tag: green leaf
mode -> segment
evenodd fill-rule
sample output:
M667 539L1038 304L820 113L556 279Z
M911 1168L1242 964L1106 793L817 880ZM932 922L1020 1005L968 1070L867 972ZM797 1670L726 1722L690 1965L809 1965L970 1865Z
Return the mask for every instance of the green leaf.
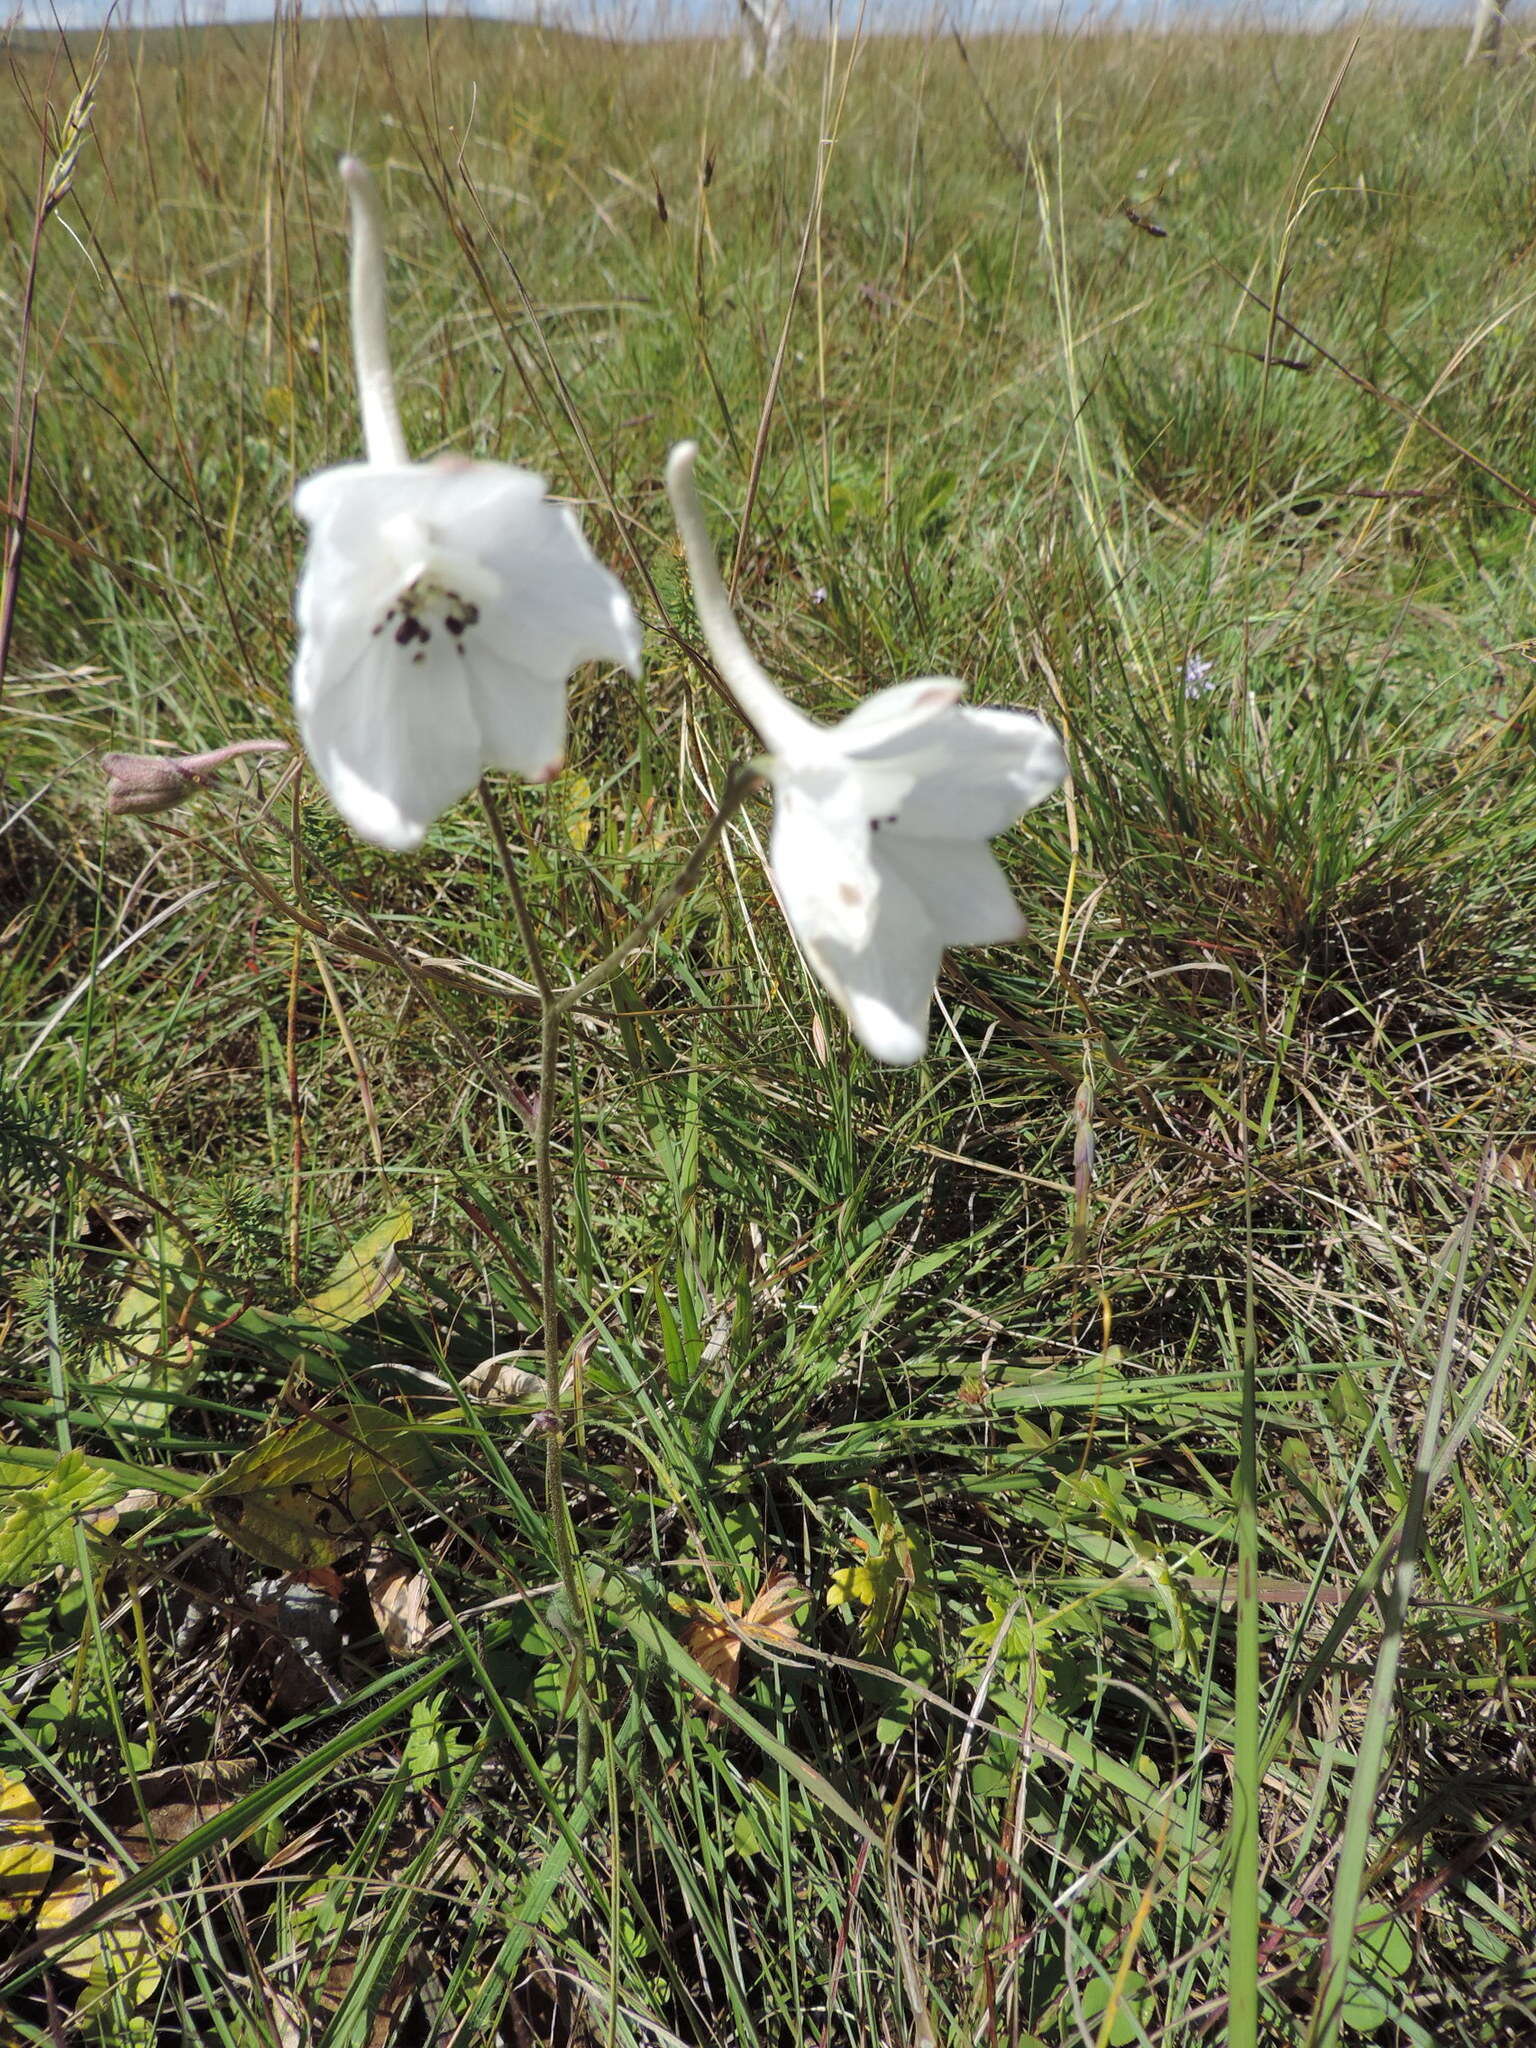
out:
M120 1497L122 1488L112 1476L77 1450L70 1450L43 1468L0 1452L0 1583L26 1584L53 1567L78 1563L76 1524L90 1509L102 1507Z
M412 1495L414 1483L433 1463L430 1439L422 1428L370 1403L351 1403L319 1409L238 1455L200 1494L221 1531L260 1562L281 1570L300 1571L328 1566L360 1540L372 1518Z
M1360 1931L1340 2017L1340 2023L1347 2031L1369 2035L1394 2016L1394 2002L1390 1990L1410 1974L1415 1962L1414 1943L1405 1928L1395 1919L1387 1919L1374 1929Z
M1139 1974L1130 1972L1122 1985L1098 1978L1085 1987L1081 1995L1081 2013L1090 2023L1099 2022L1094 2031L1094 2039L1106 2048L1125 2048L1142 2038L1142 2028L1139 2022L1139 2006L1146 1996L1146 1984Z
M472 1746L444 1719L442 1695L436 1694L416 1701L412 1708L410 1726L403 1748L403 1762L412 1781L420 1787L435 1784L453 1765L469 1754Z
M98 1390L94 1405L105 1420L126 1431L163 1429L170 1407L193 1386L201 1369L208 1327L199 1314L207 1307L202 1297L202 1263L191 1244L173 1230L159 1232L154 1251L141 1256L139 1277L129 1282L110 1317L110 1333L92 1355L87 1376Z
M397 1211L356 1241L343 1255L323 1289L300 1305L299 1318L328 1331L346 1329L377 1309L392 1295L404 1277L404 1269L394 1247L411 1236L413 1224L412 1212L407 1208Z
M732 1847L736 1856L744 1860L751 1860L764 1854L769 1846L757 1824L756 1818L749 1809L743 1808L736 1815L732 1828Z
M861 1655L890 1651L905 1610L929 1620L937 1610L927 1543L918 1533L907 1528L885 1495L874 1484L866 1487L874 1527L852 1539L861 1554L858 1560L831 1573L827 1606L854 1605L864 1610L861 1628Z

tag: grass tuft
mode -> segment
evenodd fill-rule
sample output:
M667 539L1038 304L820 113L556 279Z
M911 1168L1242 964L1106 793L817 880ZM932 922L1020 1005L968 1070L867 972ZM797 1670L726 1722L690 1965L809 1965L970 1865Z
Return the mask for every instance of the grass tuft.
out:
M383 2044L1368 2043L1524 2048L1533 2010L1531 1279L1536 952L1529 477L1536 462L1529 67L1466 74L1450 31L889 38L797 46L781 90L742 82L726 45L620 43L486 21L309 22L108 36L99 52L12 31L4 118L12 423L0 847L0 1334L0 1823L35 1798L53 1888L91 1857L119 1879L53 1948L0 1838L6 2018L23 2041ZM666 448L688 434L755 646L806 708L831 717L889 680L954 672L980 701L1039 705L1070 737L1074 784L999 847L1032 918L1027 940L948 962L931 1058L911 1074L873 1070L802 972L761 871L766 812L749 803L699 886L571 1030L554 1147L566 1238L561 1307L580 1368L566 1466L580 1573L564 1588L545 1487L530 1103L540 1052L527 968L483 821L467 803L399 861L353 842L315 790L249 758L169 817L105 819L97 757L287 735L297 478L356 452L338 154L373 163L391 224L390 284L410 445L506 456L545 473L634 593L648 625L646 682L578 677L569 773L498 800L554 970L578 978L687 856L746 741L710 688L661 478ZM590 1773L566 1679L578 1637L597 1731Z

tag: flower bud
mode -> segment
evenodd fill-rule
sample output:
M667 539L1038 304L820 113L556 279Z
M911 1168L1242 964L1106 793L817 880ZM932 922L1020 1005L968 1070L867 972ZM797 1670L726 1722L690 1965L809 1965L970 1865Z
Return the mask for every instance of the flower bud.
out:
M107 808L111 814L151 813L169 809L185 800L199 786L196 779L185 773L176 761L166 758L113 753L103 756L100 765L108 779Z
M289 751L285 741L253 739L234 743L204 753L175 757L147 756L113 753L101 757L100 765L108 780L107 807L110 814L149 814L171 809L210 784L217 770L231 759L249 753Z

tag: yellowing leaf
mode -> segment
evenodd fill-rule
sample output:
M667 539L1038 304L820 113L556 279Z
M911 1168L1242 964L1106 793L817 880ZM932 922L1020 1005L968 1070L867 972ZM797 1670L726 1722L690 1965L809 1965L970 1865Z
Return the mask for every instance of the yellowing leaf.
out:
M280 428L292 425L295 408L294 395L291 387L283 384L276 384L268 387L263 396L263 410L269 425Z
M220 1530L257 1560L276 1569L293 1572L315 1570L331 1564L361 1539L371 1518L411 1495L412 1481L430 1465L430 1447L420 1428L383 1409L364 1402L321 1408L239 1454L201 1494Z
M0 1583L26 1584L56 1565L74 1565L79 1561L75 1525L83 1521L90 1530L89 1511L116 1500L123 1490L120 1484L76 1449L60 1455L51 1465L36 1466L0 1451Z
M390 1216L354 1243L344 1254L323 1289L301 1305L298 1317L326 1330L344 1330L378 1308L397 1288L405 1274L394 1246L410 1237L414 1223L410 1209L403 1209Z
M202 1265L188 1241L167 1230L158 1239L159 1252L140 1259L136 1278L127 1285L111 1316L108 1336L96 1350L89 1366L98 1411L115 1425L126 1430L162 1429L175 1396L188 1391L200 1371L207 1325L200 1319Z
M865 1653L891 1648L903 1611L910 1602L919 1613L930 1613L934 1606L927 1549L922 1539L905 1527L895 1509L876 1486L867 1488L873 1522L872 1539L854 1538L862 1557L832 1574L828 1594L828 1606L851 1604L864 1609L860 1643Z
M153 1906L130 1912L117 1921L100 1923L50 1955L52 1965L83 1982L90 2004L77 2009L76 2019L114 1995L136 2005L151 1997L163 1973L163 1960L177 1940L175 1922L165 1906ZM37 1914L38 1931L54 1931L106 1897L121 1884L125 1872L111 1861L93 1859L69 1877L46 1898Z
M740 1599L726 1601L723 1609L710 1603L680 1603L693 1618L683 1636L684 1646L707 1674L733 1696L739 1686L742 1649L750 1644L768 1651L790 1651L800 1639L792 1614L808 1597L807 1592L781 1563L771 1569L752 1601L744 1608ZM719 1712L711 1708L710 1725L719 1725Z
M566 778L563 784L565 827L570 842L578 852L585 851L592 834L592 790L587 778L577 775Z
M52 1840L42 1820L40 1806L23 1778L9 1771L0 1771L0 1921L26 1916L46 1884L54 1862Z

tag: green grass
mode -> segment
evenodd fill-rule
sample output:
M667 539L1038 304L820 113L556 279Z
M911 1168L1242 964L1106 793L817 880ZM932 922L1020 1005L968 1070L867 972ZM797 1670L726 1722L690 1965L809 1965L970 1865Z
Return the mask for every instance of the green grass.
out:
M625 46L492 26L283 26L113 40L69 189L26 252L90 51L14 37L4 118L7 323L19 451L37 404L21 585L3 698L0 1547L16 1595L0 1616L0 1766L31 1788L60 1883L88 1849L170 1913L157 1969L93 1995L36 1942L33 1893L0 1857L8 2023L17 2038L270 2044L1298 2043L1527 2044L1536 2028L1530 1290L1536 963L1530 490L1536 477L1536 73L1464 74L1459 32L800 44L780 94L741 84L729 47ZM722 550L746 513L738 592L756 647L801 702L827 716L897 678L954 672L983 700L1040 705L1070 736L1075 785L999 846L1033 918L1028 941L949 962L929 1061L912 1074L872 1069L799 967L761 871L761 804L655 942L573 1031L558 1122L564 1313L586 1359L566 1465L585 1612L562 1601L534 1414L454 1390L486 1358L539 1362L526 970L481 816L466 803L404 861L353 843L310 781L295 802L242 771L171 817L103 821L96 756L286 734L298 477L356 453L338 153L373 162L392 225L393 328L411 446L507 456L551 477L647 620L646 681L582 674L568 776L503 798L546 946L575 977L687 854L747 739L709 687L660 477L668 445L691 434ZM305 1663L284 1592L233 1458L281 1430L268 1506L341 1517L310 1577L340 1608L340 1656ZM794 1656L745 1655L737 1697L700 1712L687 1604L750 1599L780 1559L808 1591ZM395 1291L326 1325L306 1307L350 1243L409 1208ZM370 1539L426 1576L430 1641L391 1659L368 1607ZM600 1739L584 1785L564 1673L585 1630ZM158 1495L105 1528L86 1513L146 1477Z

